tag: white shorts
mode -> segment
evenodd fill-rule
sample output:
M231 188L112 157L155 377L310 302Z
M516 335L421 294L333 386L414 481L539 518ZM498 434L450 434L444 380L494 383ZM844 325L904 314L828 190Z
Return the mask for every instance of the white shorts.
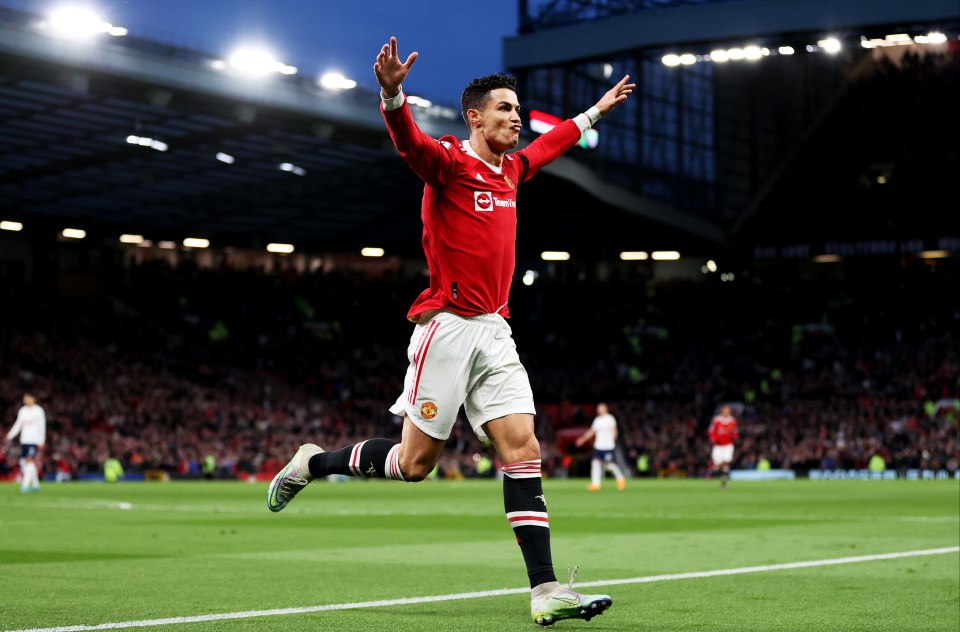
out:
M441 311L416 325L408 349L409 366L406 373L404 391L390 409L395 415L405 415L424 433L436 439L445 440L449 437L462 404L472 429L482 439L486 438L482 430L482 424L506 415L520 413L535 414L533 396L527 373L520 361L509 325L503 317L495 314L464 317L445 311Z
M712 449L712 460L715 465L719 465L723 463L731 463L733 459L734 449L734 444L728 444L726 445L714 445Z

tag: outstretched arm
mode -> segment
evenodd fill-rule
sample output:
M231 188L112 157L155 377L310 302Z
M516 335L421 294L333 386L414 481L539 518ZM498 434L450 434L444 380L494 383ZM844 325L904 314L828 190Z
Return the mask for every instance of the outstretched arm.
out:
M576 447L580 447L593 438L595 434L595 430L591 428L591 429L586 432L577 439L575 443Z
M382 96L386 98L393 98L399 94L401 85L418 57L418 52L411 52L404 63L400 61L398 53L397 38L392 36L388 44L384 44L376 59L373 68L382 91Z

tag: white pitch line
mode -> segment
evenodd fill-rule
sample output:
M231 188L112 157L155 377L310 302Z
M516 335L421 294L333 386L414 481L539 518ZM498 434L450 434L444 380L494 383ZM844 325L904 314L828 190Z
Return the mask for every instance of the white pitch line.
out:
M4 632L86 632L100 630L151 627L170 625L320 612L441 602L528 593L530 588L512 588L464 593L348 603L248 611L107 623L95 625L76 625L57 627L8 630ZM944 554L960 552L960 546L840 558L748 567L620 579L580 582L578 586L589 587L644 583L703 578L782 570L838 565L874 561Z

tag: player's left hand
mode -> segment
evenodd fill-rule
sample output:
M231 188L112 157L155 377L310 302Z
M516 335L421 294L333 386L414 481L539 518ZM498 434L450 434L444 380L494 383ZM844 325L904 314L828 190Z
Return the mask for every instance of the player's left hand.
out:
M636 86L634 83L628 83L630 76L626 74L619 82L604 95L596 104L596 106L602 115L605 115L617 106L625 102Z

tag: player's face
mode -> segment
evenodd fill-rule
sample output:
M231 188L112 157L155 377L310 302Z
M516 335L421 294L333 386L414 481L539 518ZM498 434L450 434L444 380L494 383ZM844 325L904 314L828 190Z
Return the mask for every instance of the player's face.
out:
M480 113L479 119L482 133L491 149L501 153L517 146L522 125L519 113L520 107L516 93L512 90L505 88L490 91L490 99L486 101L484 108Z
M32 406L34 405L36 400L35 399L32 395L28 394L24 395L23 400L24 405L28 406Z

